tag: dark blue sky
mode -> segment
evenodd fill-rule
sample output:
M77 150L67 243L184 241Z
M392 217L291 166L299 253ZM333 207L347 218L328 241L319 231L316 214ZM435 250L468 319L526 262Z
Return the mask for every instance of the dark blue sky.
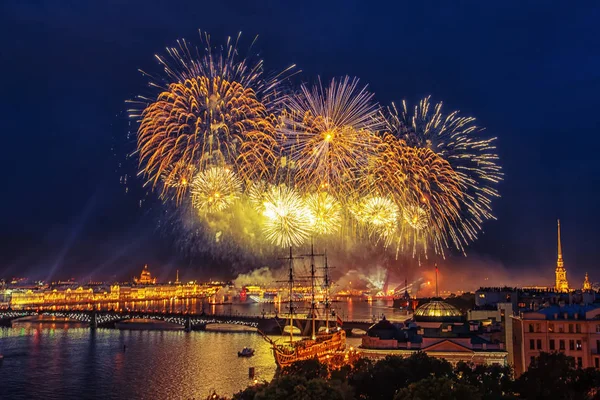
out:
M97 277L125 269L137 269L142 262L175 262L174 250L154 232L155 219L145 210L139 210L135 196L125 195L119 181L122 143L127 132L124 101L146 90L146 82L137 69L159 71L153 56L182 37L196 42L198 27L212 34L214 44L242 30L247 41L259 34L258 47L268 69L277 70L295 62L303 72L302 79L354 75L370 85L381 105L404 99L413 102L426 95L445 102L447 112L455 108L475 117L490 135L498 136L499 152L506 176L500 188L503 197L494 203L498 221L486 223L485 231L468 252L500 263L512 270L544 268L549 279L555 262L556 217L562 218L565 261L572 280L578 284L586 270L599 281L600 218L598 212L600 101L600 6L595 2L578 2L576 8L567 2L519 1L389 2L389 6L363 1L212 1L118 1L4 0L0 6L0 63L2 95L0 114L2 138L1 170L4 174L0 204L0 276L33 273L56 277L93 271Z

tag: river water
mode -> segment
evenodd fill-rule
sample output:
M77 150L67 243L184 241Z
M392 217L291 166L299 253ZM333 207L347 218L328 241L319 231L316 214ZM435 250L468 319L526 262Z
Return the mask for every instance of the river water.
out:
M257 333L158 331L133 331L110 329L89 330L86 326L57 322L15 322L12 328L0 328L0 353L5 356L0 368L0 399L86 399L90 398L117 399L204 399L214 390L223 395L230 396L253 382L248 376L249 367L255 367L256 379L269 381L274 375L276 368L269 345ZM402 312L392 309L390 302L372 302L337 303L338 314L358 320L366 320L384 314L391 319L402 319ZM266 304L254 304L243 306L217 306L216 312L226 311L243 314L260 314ZM252 358L239 358L236 352L246 346L254 348L256 352ZM350 338L349 345L357 345L360 339Z

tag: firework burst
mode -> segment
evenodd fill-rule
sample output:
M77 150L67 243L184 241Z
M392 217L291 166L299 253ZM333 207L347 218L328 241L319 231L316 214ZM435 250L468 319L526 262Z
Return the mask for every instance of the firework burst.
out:
M309 193L325 189L342 199L353 193L354 186L358 178L359 167L372 155L372 142L375 138L374 132L382 126L378 105L372 101L373 95L364 87L359 87L359 80L346 77L339 81L333 80L326 89L320 83L312 88L302 85L299 94L290 96L286 104L286 110L283 114L280 132L284 148L294 163L295 173L294 182Z
M201 215L214 213L225 210L236 202L240 198L241 192L241 183L239 179L231 169L222 167L212 167L198 173L194 178L191 184L192 205Z
M325 191L309 194L304 201L310 213L311 225L311 231L318 235L329 235L337 232L340 228L342 220L342 209L340 203L332 196Z
M277 246L285 248L289 247L302 245L310 235L311 231L311 221L310 212L296 191L284 185L273 186L265 193L262 212L265 219L263 230L267 240Z
M403 110L400 114L394 106L388 110L388 130L394 135L384 135L380 156L372 166L374 176L379 186L396 194L397 201L402 204L404 219L400 234L399 246L412 248L412 254L423 251L426 255L429 247L433 247L436 253L444 255L444 249L452 246L464 252L465 246L476 239L483 221L494 218L491 212L491 199L499 196L495 186L502 178L501 167L496 163L498 159L494 147L495 138L480 139L481 129L476 126L473 118L459 116L457 111L446 116L442 112L442 103L432 107L427 97L415 107L413 114L409 114L407 106L403 102Z
M179 164L181 165L172 165L165 169L162 177L163 183L165 187L170 188L181 191L186 191L190 186L194 176L197 170L194 165Z
M238 57L237 42L228 41L224 49L213 51L207 34L203 40L204 52L190 47L186 41L179 42L177 47L167 48L168 58L156 57L165 70L165 78L150 85L159 89L158 95L153 98L140 97L133 103L138 107L130 110L130 115L140 121L137 146L141 171L153 188L157 185L161 176L167 182L175 182L191 168L202 170L215 166L231 165L243 180L258 179L266 175L276 162L279 153L275 136L275 118L272 107L278 100L276 88L281 74L269 80L263 78L263 61L252 62ZM185 193L185 186L164 184L161 190L162 196L170 189L175 189L175 196L179 202Z
M396 203L391 198L383 196L370 196L351 207L351 211L359 223L367 229L369 236L373 236L383 241L387 246L392 239L392 235L396 232L398 221L400 211Z
M369 91L355 78L348 77L310 86L302 85L298 91L284 95L280 83L293 66L270 78L265 77L262 61L240 57L237 50L239 37L220 48L212 48L208 35L201 36L201 46L197 48L182 40L157 59L164 71L159 78L150 77L154 95L135 99L130 115L139 122L137 141L139 172L150 186L179 210L197 209L197 218L189 218L189 212L178 212L174 218L188 218L188 238L197 238L202 231L202 245L239 246L257 254L266 248L302 246L312 235L333 244L361 245L370 242L396 248L396 255L427 256L430 250L443 256L447 248L455 248L463 252L468 244L475 240L486 220L493 219L491 201L499 195L496 187L503 177L495 148L495 138L482 138L473 118L460 116L458 112L443 114L441 103L433 104L428 97L410 110L404 102L398 110L394 105L383 112Z

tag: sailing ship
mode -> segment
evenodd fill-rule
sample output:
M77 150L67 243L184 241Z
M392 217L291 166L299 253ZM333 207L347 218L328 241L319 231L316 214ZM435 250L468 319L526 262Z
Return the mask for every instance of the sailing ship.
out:
M289 262L289 274L288 278L289 290L289 343L278 344L263 333L263 337L271 344L275 360L278 367L283 368L297 361L312 359L317 359L322 362L326 362L329 357L341 353L345 350L346 335L344 331L338 327L330 330L329 323L330 306L329 297L329 288L330 284L329 280L327 259L325 255L318 255L325 257L324 273L325 301L324 300L326 321L324 332L316 332L316 315L315 284L316 280L315 259L314 249L311 244L311 265L311 311L310 315L312 327L312 336L309 338L304 338L294 341L293 334L293 322L295 309L293 300L294 278L293 262L295 258L292 254L292 250L290 247Z

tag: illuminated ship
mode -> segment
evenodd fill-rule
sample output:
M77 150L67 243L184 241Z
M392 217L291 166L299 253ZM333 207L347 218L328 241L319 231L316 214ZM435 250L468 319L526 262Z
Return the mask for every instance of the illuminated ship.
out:
M311 310L312 336L295 341L293 337L293 319L295 308L293 302L294 280L293 261L292 251L290 247L289 264L289 277L288 281L289 285L289 333L290 335L289 342L282 344L278 344L263 334L263 336L272 346L274 356L277 366L281 368L288 366L294 362L299 361L317 358L320 362L326 362L332 356L340 353L345 350L346 337L345 333L341 328L337 327L330 331L329 326L329 282L327 261L326 257L324 266L325 274L324 278L325 288L325 313L326 319L325 328L325 332L316 332L315 325L316 312L315 285L316 273L314 260L315 256L312 244L311 246L311 297Z

